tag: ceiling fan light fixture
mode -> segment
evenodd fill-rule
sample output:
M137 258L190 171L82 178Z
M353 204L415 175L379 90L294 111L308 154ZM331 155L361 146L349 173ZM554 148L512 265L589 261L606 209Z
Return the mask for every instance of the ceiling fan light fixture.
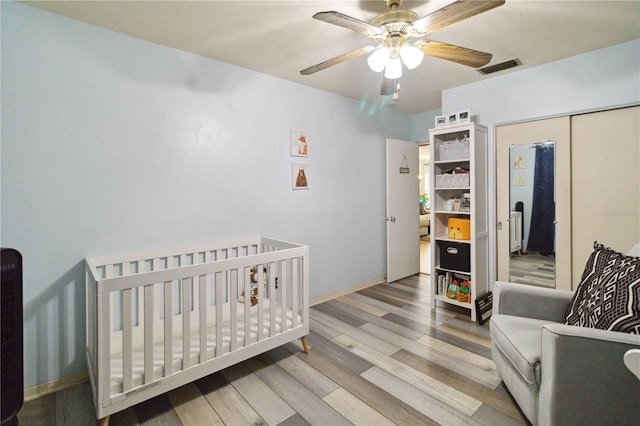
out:
M399 79L402 75L402 63L399 57L395 57L393 58L389 58L386 65L385 70L385 75L384 73L385 78L390 79Z
M424 57L424 53L418 48L412 45L406 44L400 48L399 53L403 63L410 70L414 69L420 65Z
M372 53L368 56L367 62L371 70L375 72L382 72L387 64L390 52L388 48L383 46Z

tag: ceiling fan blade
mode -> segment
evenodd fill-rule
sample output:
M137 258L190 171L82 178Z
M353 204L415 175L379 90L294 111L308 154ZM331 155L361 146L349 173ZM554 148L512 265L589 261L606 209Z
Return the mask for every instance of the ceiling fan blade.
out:
M301 75L309 75L346 61L370 53L376 48L372 46L367 46L362 48L361 48L342 55L328 60L312 66L302 70L300 72Z
M434 12L413 22L413 28L420 33L427 34L443 28L460 21L487 11L504 4L506 0L492 0L488 1L482 0L459 0Z
M490 62L492 54L436 41L425 40L416 44L419 49L427 55L476 68L483 66Z
M361 33L368 36L374 36L381 35L385 32L377 27L368 23L335 11L328 11L324 12L319 12L312 16L313 18L321 21L329 23Z

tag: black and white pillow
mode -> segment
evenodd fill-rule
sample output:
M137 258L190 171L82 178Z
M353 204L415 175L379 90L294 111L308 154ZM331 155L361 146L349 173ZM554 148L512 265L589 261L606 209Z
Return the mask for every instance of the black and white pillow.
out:
M565 324L638 334L640 334L640 258L622 254L595 242L593 251L588 260L583 273L581 281L565 314Z

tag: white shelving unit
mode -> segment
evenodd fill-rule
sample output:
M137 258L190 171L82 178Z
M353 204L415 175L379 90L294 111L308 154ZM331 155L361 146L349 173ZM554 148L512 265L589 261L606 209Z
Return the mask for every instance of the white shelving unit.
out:
M472 322L476 320L475 298L488 291L488 232L487 185L487 127L472 123L429 130L432 165L431 170L431 227L432 255L431 288L432 309L436 309L439 303L446 303L469 309ZM456 298L447 297L447 283L438 284L440 280L448 280L469 281L470 296L468 301L461 301ZM468 219L470 223L470 233L468 239L449 238L448 227L449 219ZM448 201L463 198L465 194L470 194L470 204L467 211L453 210L460 207ZM456 169L469 171L456 175L443 176Z

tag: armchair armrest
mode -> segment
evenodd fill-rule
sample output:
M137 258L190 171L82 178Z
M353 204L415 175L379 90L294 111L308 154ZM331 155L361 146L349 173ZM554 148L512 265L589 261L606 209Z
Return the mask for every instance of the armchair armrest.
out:
M539 411L539 423L551 425L560 424L608 424L614 418L616 424L637 424L638 416L638 400L640 393L640 382L624 365L623 358L626 351L635 348L640 348L640 336L631 334L559 324L549 324L542 328L541 377L539 400L539 407L546 407Z
M493 287L493 309L495 313L560 322L564 320L564 315L573 295L573 292L561 290L550 289L528 285L496 281Z

